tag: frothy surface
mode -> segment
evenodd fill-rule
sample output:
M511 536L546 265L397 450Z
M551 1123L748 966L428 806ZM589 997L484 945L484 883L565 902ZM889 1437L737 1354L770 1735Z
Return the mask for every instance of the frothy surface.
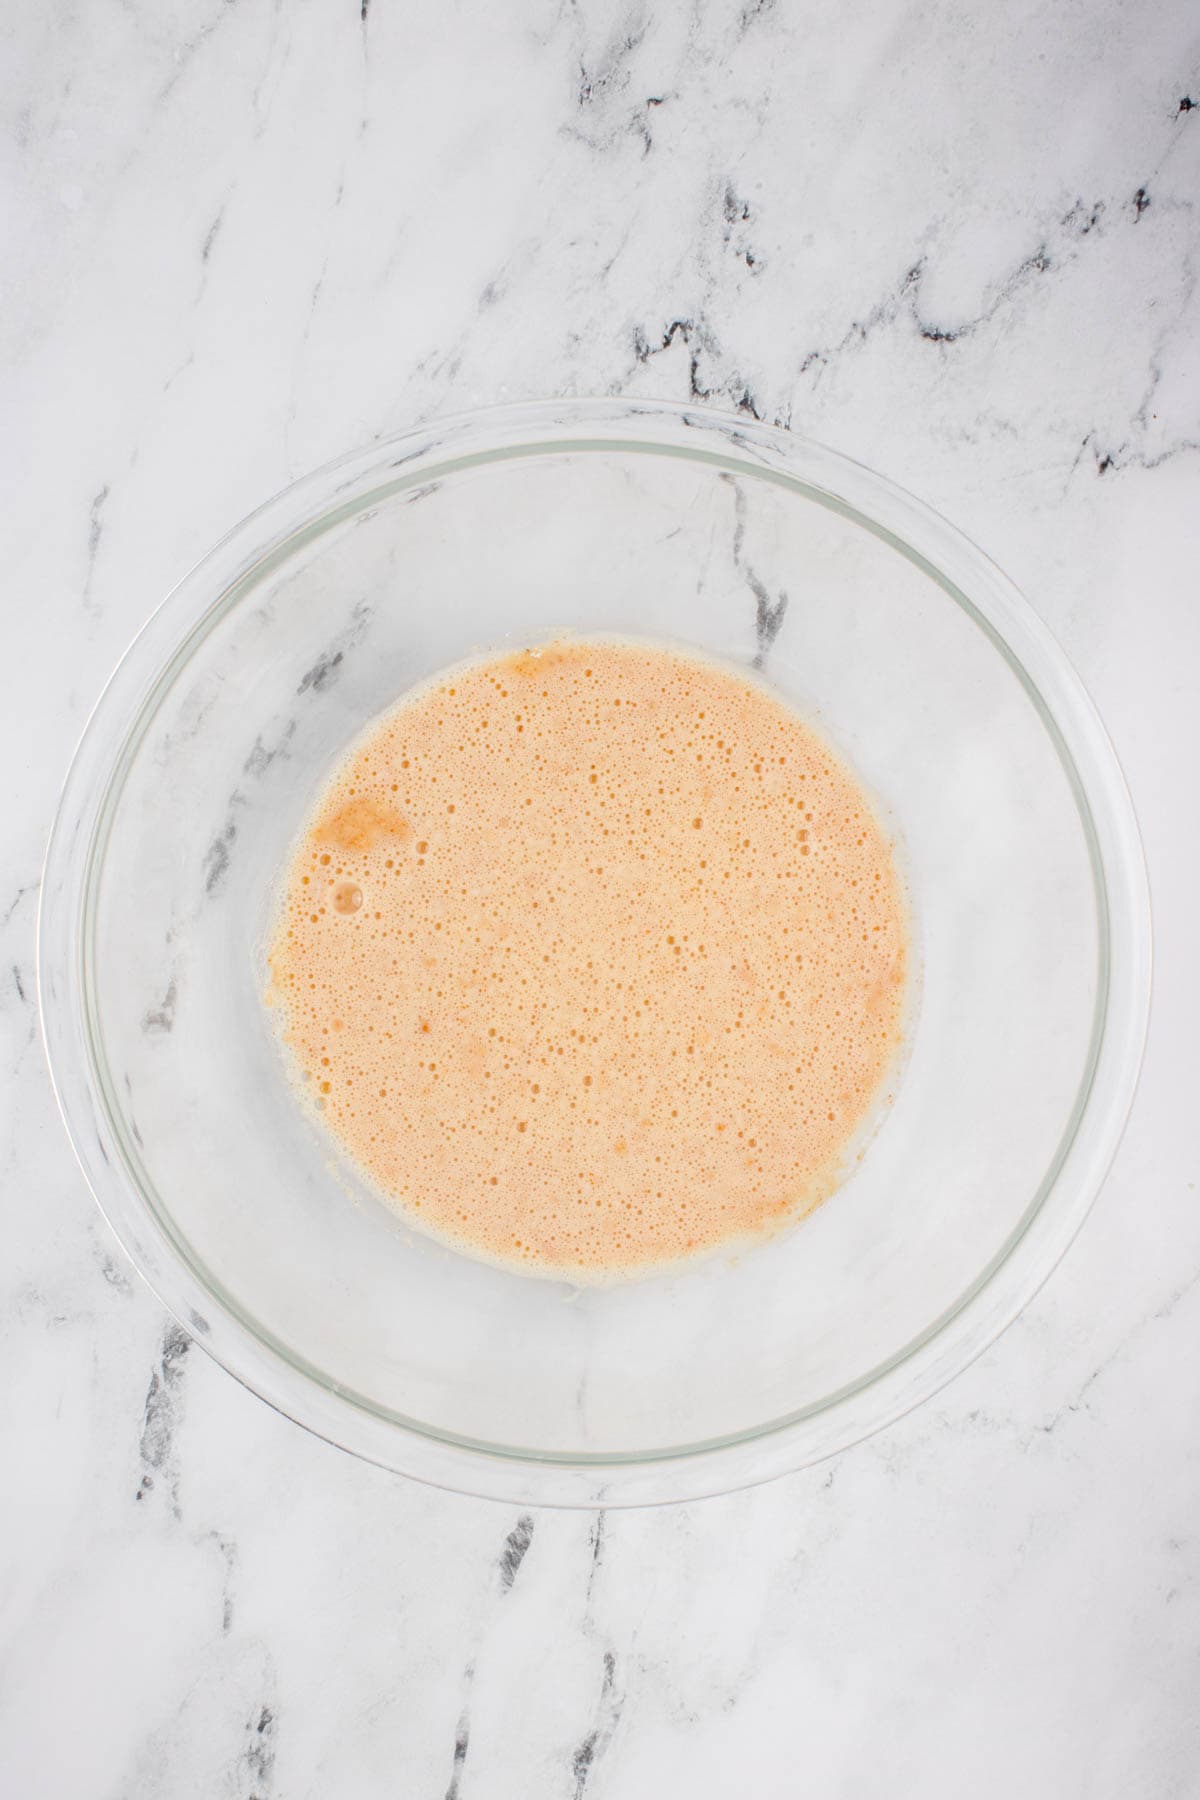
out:
M882 1093L898 1045L906 962L903 900L890 847L858 784L816 733L763 688L698 658L632 643L569 643L459 668L401 703L352 750L320 800L289 867L269 961L283 1034L339 1145L398 1207L441 1238L506 1265L593 1281L761 1234L821 1200L841 1178L848 1149Z

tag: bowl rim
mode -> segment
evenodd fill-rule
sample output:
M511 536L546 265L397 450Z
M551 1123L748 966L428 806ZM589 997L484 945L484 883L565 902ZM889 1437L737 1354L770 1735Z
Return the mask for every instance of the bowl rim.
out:
M1145 865L1132 802L1112 744L1086 691L1055 639L992 559L928 505L847 456L783 430L695 404L599 397L517 402L440 417L328 463L287 487L241 521L180 581L137 634L99 696L68 769L48 846L38 911L38 1006L52 1085L74 1152L103 1216L156 1297L220 1364L277 1410L350 1453L442 1487L506 1501L584 1507L649 1504L731 1491L822 1459L880 1429L927 1399L992 1343L1038 1291L1082 1225L1115 1154L1135 1091L1147 1026L1151 976L1151 921ZM1101 941L1091 1051L1067 1128L1042 1182L1009 1236L964 1292L920 1334L852 1384L801 1410L720 1439L658 1451L564 1456L467 1439L391 1411L343 1387L261 1326L206 1272L153 1197L153 1185L108 1093L91 1004L90 933L102 850L127 770L157 705L198 643L267 571L323 532L374 503L468 468L529 455L612 450L685 457L782 486L849 517L917 565L982 629L1021 683L1052 740L1071 786L1092 861Z

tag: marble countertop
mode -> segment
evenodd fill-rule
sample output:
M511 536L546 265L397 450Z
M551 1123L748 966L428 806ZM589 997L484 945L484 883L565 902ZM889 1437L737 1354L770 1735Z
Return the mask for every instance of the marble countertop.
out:
M9 790L0 907L0 1094L6 1251L0 1271L0 1793L51 1799L637 1799L656 1794L1082 1800L1200 1796L1200 1227L1195 1082L1200 510L1200 37L1191 8L888 3L562 0L280 7L255 0L54 0L9 12L4 70L8 276L3 310L9 635L0 723ZM272 1414L188 1343L126 1265L89 1199L54 1110L36 1031L33 932L42 847L70 748L113 662L160 597L206 548L260 499L334 454L445 410L554 391L682 396L795 427L895 476L972 534L1025 589L1091 686L1125 762L1145 836L1156 910L1158 981L1142 1090L1117 1165L1079 1242L1029 1311L976 1366L920 1413L832 1463L736 1497L650 1512L533 1514L435 1492L356 1463Z

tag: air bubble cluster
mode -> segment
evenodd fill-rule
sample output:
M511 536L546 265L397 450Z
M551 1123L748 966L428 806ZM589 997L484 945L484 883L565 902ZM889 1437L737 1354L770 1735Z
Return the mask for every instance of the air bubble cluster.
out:
M860 787L826 743L766 688L699 658L640 644L560 643L462 667L404 700L354 747L321 798L290 863L270 952L272 992L284 1038L329 1130L376 1187L429 1231L485 1258L534 1272L597 1281L760 1235L819 1202L840 1179L848 1152L884 1091L899 1043L907 961L904 901L890 845Z

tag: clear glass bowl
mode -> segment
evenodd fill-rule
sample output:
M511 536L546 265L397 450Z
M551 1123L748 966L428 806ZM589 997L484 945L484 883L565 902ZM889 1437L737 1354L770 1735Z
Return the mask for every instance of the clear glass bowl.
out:
M991 1341L1035 1291L1082 1222L1115 1148L1136 1080L1149 997L1149 920L1144 868L1130 803L1105 732L1064 657L1003 575L961 535L910 496L846 459L788 435L702 410L603 399L510 406L425 426L309 476L238 527L174 592L136 640L99 703L71 768L48 854L40 923L39 978L47 1048L67 1127L102 1211L156 1294L219 1361L282 1412L355 1453L434 1483L506 1499L591 1506L686 1498L759 1481L843 1448L931 1394ZM420 1236L374 1198L297 1105L263 1000L262 944L274 879L314 795L341 748L410 685L471 652L565 632L646 635L760 666L846 753L895 823L913 900L922 992L893 1110L851 1180L807 1220L758 1249L627 1285L580 1291L484 1266Z

